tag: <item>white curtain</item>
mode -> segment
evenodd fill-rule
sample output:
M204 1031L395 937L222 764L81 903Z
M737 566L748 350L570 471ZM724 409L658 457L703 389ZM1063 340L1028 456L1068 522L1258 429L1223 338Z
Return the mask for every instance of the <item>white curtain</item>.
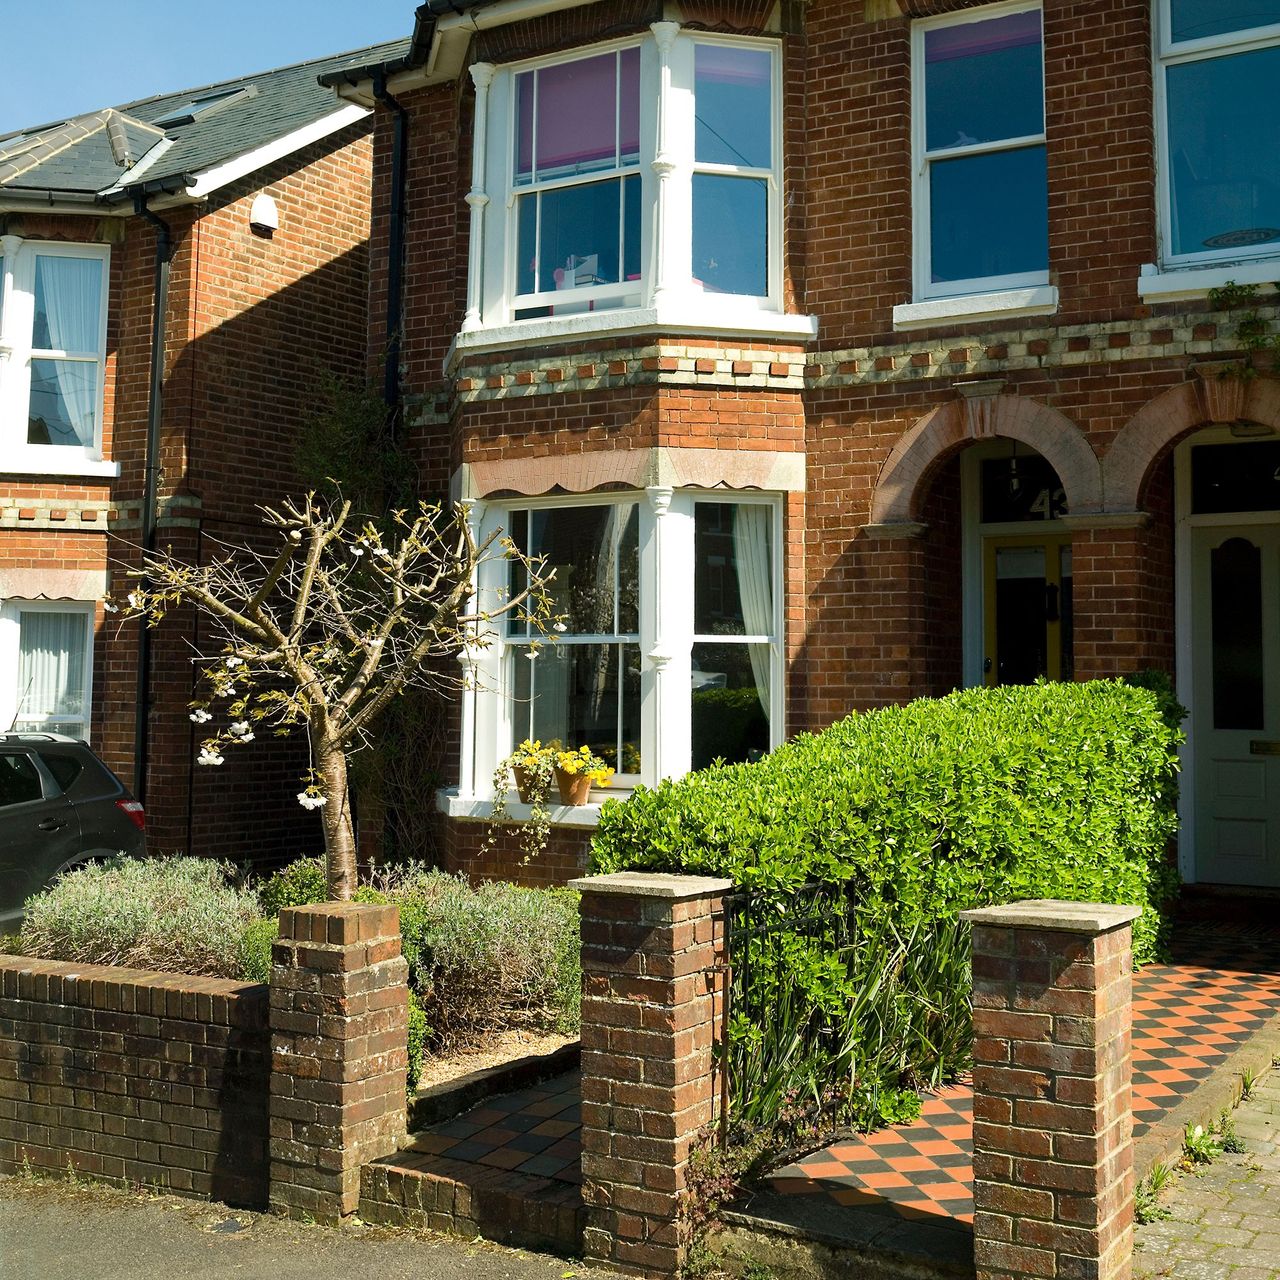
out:
M87 715L85 688L87 629L85 613L26 610L21 612L18 675L18 709L15 728L63 732L79 737L86 737Z
M746 634L773 635L774 616L772 592L771 551L772 510L767 505L739 504L734 507L733 536L740 597ZM751 665L760 702L767 719L771 708L771 644L756 643L748 646Z
M101 310L102 262L97 259L36 255L34 346L84 355L98 354ZM33 384L45 383L60 399L60 413L43 415L50 430L50 443L90 446L94 443L98 377L97 362L35 359L33 364Z

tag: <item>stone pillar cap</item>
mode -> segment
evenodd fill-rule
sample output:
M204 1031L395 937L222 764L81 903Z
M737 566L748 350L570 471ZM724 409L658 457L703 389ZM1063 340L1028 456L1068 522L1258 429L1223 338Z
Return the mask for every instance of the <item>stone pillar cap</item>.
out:
M622 895L679 901L711 896L726 893L734 887L732 881L724 878L663 873L618 872L609 874L581 877L570 881L568 887L583 893Z
M1040 899L962 911L959 917L968 923L1009 928L1048 930L1093 935L1104 933L1130 923L1142 914L1142 908L1126 905L1112 905L1049 899Z

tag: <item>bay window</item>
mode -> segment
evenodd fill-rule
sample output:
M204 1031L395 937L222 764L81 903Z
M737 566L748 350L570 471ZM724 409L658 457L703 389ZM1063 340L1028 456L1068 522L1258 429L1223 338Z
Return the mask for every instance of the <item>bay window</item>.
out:
M657 489L598 497L487 505L474 511L479 536L502 532L554 574L549 590L563 630L542 641L520 620L510 620L500 640L470 656L475 665L464 708L463 767L458 802L484 801L491 793L490 780L500 761L523 739L558 740L569 750L587 745L617 771L612 792L641 782L650 785L721 759L732 762L757 759L782 739L782 716L779 506L772 495ZM495 602L523 586L518 570L501 563L488 566L479 592Z
M1276 176L1275 148L1260 125L1280 111L1280 0L1156 0L1158 65L1156 78L1157 114L1161 144L1161 210L1163 261L1177 265L1195 265L1275 254L1280 248L1280 177Z
M780 50L777 40L691 35L671 22L657 22L649 36L598 46L587 52L498 67L480 62L471 68L477 96L473 161L468 304L459 345L482 345L496 328L542 334L643 324L707 322L727 329L750 330L753 315L766 330L811 333L812 318L782 316Z
M32 473L113 473L114 469L101 462L108 253L107 247L25 241L15 236L0 237L0 469Z
M1002 4L916 23L913 29L913 117L915 168L916 295L918 300L1048 285L1048 214L1042 25L1039 4Z

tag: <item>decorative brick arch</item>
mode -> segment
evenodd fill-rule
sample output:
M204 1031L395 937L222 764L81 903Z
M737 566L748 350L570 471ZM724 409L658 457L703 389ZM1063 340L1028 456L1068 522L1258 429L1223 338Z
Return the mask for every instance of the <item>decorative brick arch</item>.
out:
M1052 464L1063 486L1071 514L1095 513L1102 509L1102 474L1097 456L1077 426L1058 411L1032 400L1012 395L972 395L941 405L924 416L901 438L884 465L872 503L871 520L872 525L904 524L919 519L919 507L927 488L927 480L939 462L961 446L988 438L1007 437L1032 447Z
M1246 379L1222 372L1213 366L1203 366L1195 370L1200 376L1167 390L1148 402L1119 432L1102 461L1106 510L1121 513L1140 510L1140 501L1147 478L1154 466L1181 437L1206 426L1243 420L1269 426L1280 432L1280 380L1263 377Z

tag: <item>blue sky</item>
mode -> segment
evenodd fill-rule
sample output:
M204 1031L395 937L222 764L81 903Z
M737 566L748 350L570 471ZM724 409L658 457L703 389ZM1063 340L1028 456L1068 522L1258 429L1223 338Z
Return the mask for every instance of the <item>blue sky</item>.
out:
M158 93L183 89L410 35L416 0L178 0L167 4L127 0L3 0L4 73L0 77L0 134Z

